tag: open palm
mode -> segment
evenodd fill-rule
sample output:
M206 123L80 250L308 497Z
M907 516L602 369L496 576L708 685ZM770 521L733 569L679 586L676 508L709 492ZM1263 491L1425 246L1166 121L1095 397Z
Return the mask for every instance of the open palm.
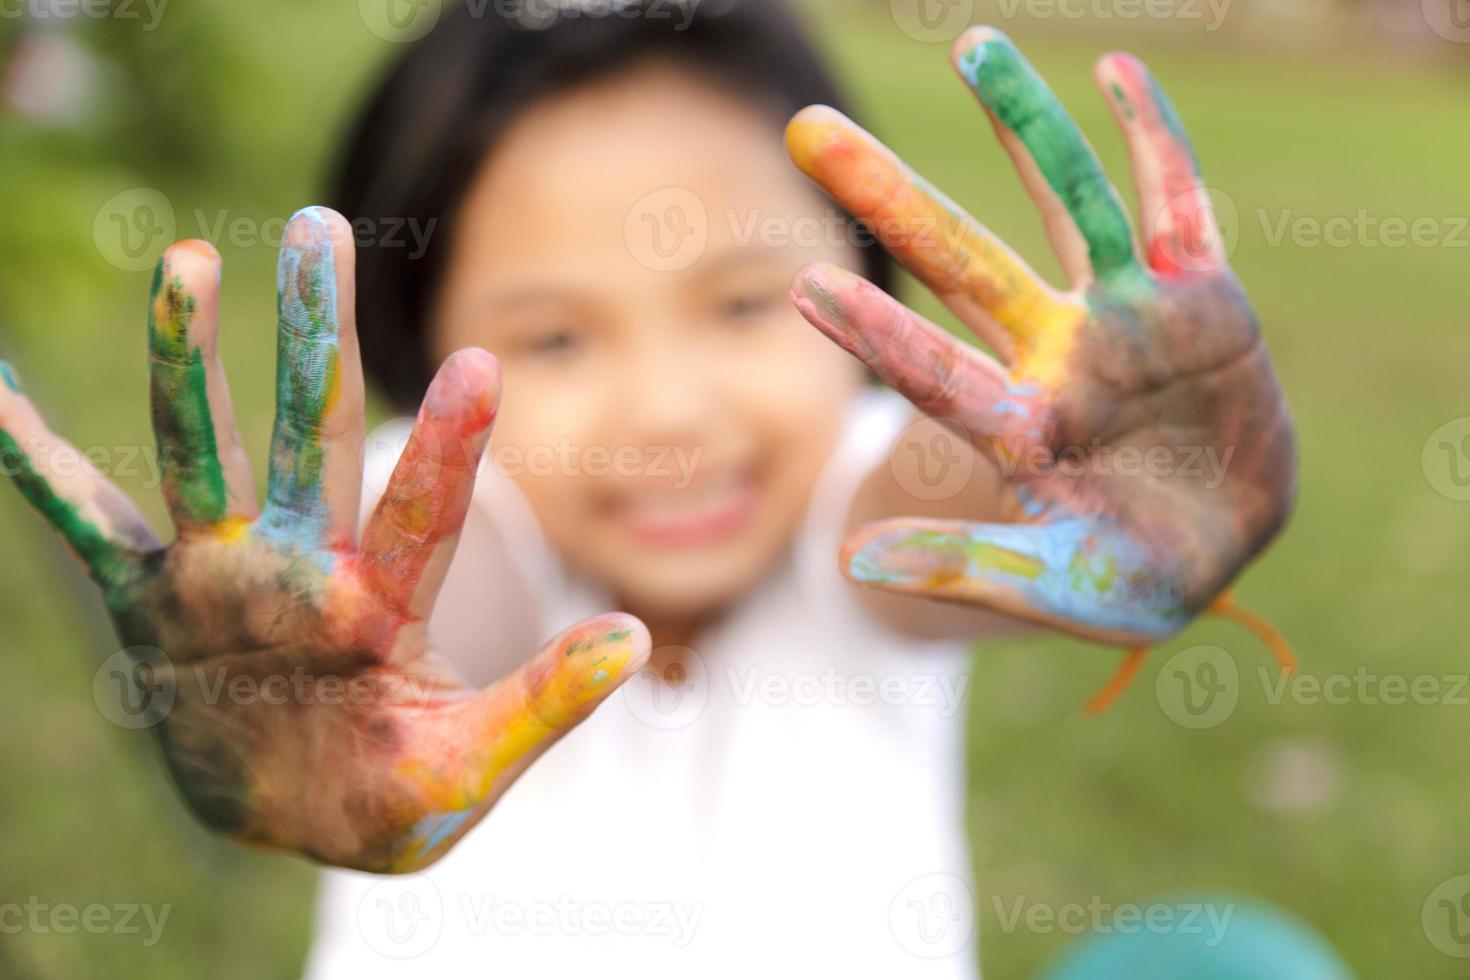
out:
M1110 644L1147 646L1178 632L1219 596L1285 524L1295 492L1295 435L1249 303L1230 269L1192 149L1171 106L1143 65L1126 55L1107 55L1096 76L1128 140L1143 208L1146 245L1141 254L1120 200L1088 144L1050 90L1004 34L977 27L956 43L955 67L975 91L1039 207L1072 287L1064 293L1049 286L1006 246L846 118L821 106L804 111L792 122L787 139L794 160L842 204L873 227L887 248L996 353L994 357L951 336L853 274L827 265L803 270L793 296L808 319L928 413L962 424L973 444L994 459L1004 478L1008 524L896 520L859 529L845 546L843 565L854 580L894 591L969 602Z
M0 447L20 465L10 467L23 493L62 534L100 587L124 644L140 650L154 693L167 692L155 724L168 765L182 796L207 825L242 842L297 852L330 864L378 872L409 872L433 862L469 830L538 754L583 718L648 658L647 631L632 617L609 615L584 623L550 643L528 665L485 691L468 690L431 650L425 624L454 552L498 403L499 367L488 353L467 349L447 360L429 389L406 451L358 544L364 388L353 317L354 255L349 224L331 211L307 208L287 228L280 261L278 404L265 506L257 509L250 467L237 435L216 340L220 258L207 243L183 242L167 251L155 282L149 337L153 416L176 541L164 548L125 496L99 473L51 465L74 454L45 425L8 370L0 394Z

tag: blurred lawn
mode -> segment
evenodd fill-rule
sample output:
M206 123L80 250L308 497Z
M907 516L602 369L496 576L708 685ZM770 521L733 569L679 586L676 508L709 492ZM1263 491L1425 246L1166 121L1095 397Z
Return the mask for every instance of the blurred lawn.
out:
M1301 428L1305 454L1300 511L1285 540L1246 578L1241 595L1294 639L1309 675L1463 676L1466 584L1470 584L1470 508L1435 493L1420 464L1431 431L1470 412L1470 314L1464 232L1460 248L1300 247L1270 239L1281 218L1470 216L1470 107L1459 71L1348 51L1308 61L1174 39L1046 34L1012 30L1091 136L1112 172L1126 185L1122 148L1088 72L1105 48L1125 43L1151 62L1188 121L1210 178L1240 214L1236 267L1255 300ZM1463 966L1430 946L1420 925L1424 898L1444 879L1470 871L1470 843L1456 819L1470 806L1470 781L1458 754L1470 729L1470 707L1269 703L1258 674L1270 658L1248 635L1208 622L1155 654L1136 688L1103 720L1085 721L1078 706L1115 668L1115 655L1063 640L1029 641L983 652L972 688L970 825L975 843L985 970L996 980L1024 979L1068 939L1063 933L1003 932L1000 908L1139 901L1162 894L1219 890L1259 894L1304 914L1327 932L1364 977L1461 978ZM361 28L355 3L180 4L151 35L101 26L96 41L129 81L116 87L111 127L91 136L44 133L0 119L0 345L59 429L85 445L127 447L148 430L142 343L148 273L120 273L97 254L91 221L104 200L135 186L160 188L179 214L179 237L201 234L193 210L263 221L316 198L332 138L359 88L390 50ZM0 694L0 901L173 905L162 943L148 949L134 936L0 936L0 977L78 980L295 977L309 935L312 874L303 864L223 847L194 826L171 797L147 735L122 733L98 715L89 692L96 658L116 648L86 584L11 491L0 492L1 611L7 679ZM911 42L880 16L843 17L821 12L833 53L873 128L1041 267L1054 272L1035 214L968 93L950 78L943 46ZM246 441L263 448L269 433L273 339L272 249L226 246L225 346ZM1240 705L1225 724L1199 732L1178 726L1162 711L1154 683L1168 655L1200 643L1225 647L1241 669ZM143 476L120 481L162 514Z

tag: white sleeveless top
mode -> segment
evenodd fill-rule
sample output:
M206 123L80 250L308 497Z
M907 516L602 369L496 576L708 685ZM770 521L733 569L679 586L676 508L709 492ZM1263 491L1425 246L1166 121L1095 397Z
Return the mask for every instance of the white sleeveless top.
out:
M978 974L976 905L963 826L963 702L969 667L963 648L902 639L867 617L838 573L836 556L857 485L885 457L912 410L891 392L860 398L786 561L697 643L682 686L638 675L524 774L480 825L428 872L398 879L330 870L323 877L308 980L518 980L522 978L675 980L837 977L847 980L973 980ZM485 469L464 540L492 527L535 588L544 638L612 606L596 589L565 576L506 479ZM492 585L462 570L457 559L439 608L475 603Z

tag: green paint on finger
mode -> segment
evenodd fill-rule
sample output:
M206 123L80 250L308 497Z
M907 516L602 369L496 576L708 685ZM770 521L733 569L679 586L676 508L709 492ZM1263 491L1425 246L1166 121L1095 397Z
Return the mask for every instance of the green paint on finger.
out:
M36 469L33 461L8 431L0 428L0 461L24 497L62 536L87 567L95 580L104 585L119 581L126 568L122 555L97 526L82 513L79 507L56 492L49 480Z
M1126 119L1132 121L1135 117L1133 108L1122 86L1115 82L1111 86L1111 91Z
M959 70L985 105L1026 146L1046 180L1070 212L1087 244L1094 269L1101 280L1137 269L1132 232L1115 191L1081 133L1049 87L1008 39L999 36L978 44L959 57Z
M149 340L152 363L152 414L159 445L165 493L175 513L190 523L213 523L223 519L227 506L227 492L217 449L216 436L208 399L207 376L200 349L191 340L190 327L198 305L179 277L165 281L161 262L155 280L149 318Z

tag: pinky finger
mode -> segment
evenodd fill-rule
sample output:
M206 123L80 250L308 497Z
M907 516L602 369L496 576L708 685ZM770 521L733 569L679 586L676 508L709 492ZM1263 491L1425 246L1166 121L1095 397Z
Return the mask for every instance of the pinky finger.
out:
M126 495L92 465L86 456L48 429L37 409L22 392L9 364L0 364L0 465L33 507L52 525L87 569L92 578L105 587L123 580L139 553L154 551L162 544Z
M1139 192L1143 233L1151 269L1162 277L1217 271L1226 267L1227 257L1214 207L1204 185L1196 155L1176 111L1150 71L1133 56L1118 52L1101 58L1094 73L1126 138Z
M852 581L894 592L966 603L1101 642L1123 646L1155 643L1182 630L1196 615L1156 571L1145 549L1103 520L1075 517L1050 523L1013 525L903 519L882 522L859 529L848 539L842 554L842 566Z

